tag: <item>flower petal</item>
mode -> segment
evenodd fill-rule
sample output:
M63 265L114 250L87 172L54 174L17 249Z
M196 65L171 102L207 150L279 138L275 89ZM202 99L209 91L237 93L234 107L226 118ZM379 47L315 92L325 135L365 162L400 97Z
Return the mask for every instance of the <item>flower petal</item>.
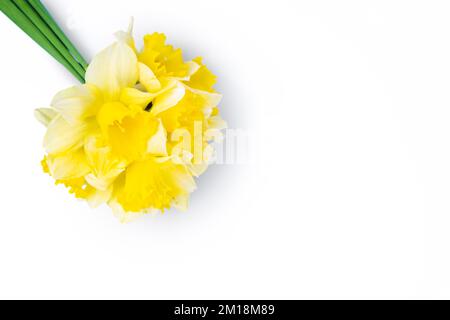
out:
M39 109L35 109L34 114L35 118L45 126L47 127L49 124L58 114L54 109L48 108L37 108Z
M86 84L82 85L76 86L63 90L56 94L51 104L69 123L74 123L96 114L102 102L100 91L93 85Z
M173 200L173 206L177 209L182 211L186 211L188 207L189 201L189 196L188 194L184 194L177 197Z
M205 117L209 117L213 114L213 109L219 104L222 98L221 94L205 91L192 88L186 85L186 89L190 92L194 94L194 95L197 99L197 101L201 101L203 113L204 113Z
M70 125L60 114L49 123L48 128L46 134L44 138L44 147L49 154L55 154L64 152L72 148L76 148L80 146L83 142L84 138L89 131L93 129L93 122L91 121L79 122L75 124Z
M154 99L153 104L151 111L152 115L156 115L176 105L183 97L185 93L185 89L183 85L177 82L174 87L164 92L159 95Z
M205 172L209 165L214 155L214 150L212 146L208 144L204 145L203 155L201 161L195 161L195 157L192 162L192 163L187 164L187 168L188 168L192 175L198 177Z
M133 33L134 18L132 17L131 16L127 32L125 31L119 31L114 34L117 40L120 42L126 43L135 52L137 52L135 45L135 41L134 41L132 33Z
M138 64L139 70L139 82L145 87L147 91L151 93L156 92L161 89L161 84L151 69L143 63L139 62Z
M195 188L195 182L192 176L184 166L175 164L170 159L162 162L155 158L150 158L146 160L133 162L127 169L123 189L118 192L117 199L125 211L139 212L148 209L154 209L163 210L169 208L175 198L191 193Z
M55 156L47 156L47 163L50 174L53 176L55 180L65 180L77 178L82 177L90 171L83 149L79 148L78 150Z
M208 129L217 130L219 131L227 128L227 123L221 116L217 115L213 116L211 116L208 120Z
M192 60L198 64L199 64L200 68L193 74L191 76L188 82L186 83L189 87L210 92L214 92L213 86L216 82L217 78L203 63L201 57L198 57Z
M198 96L202 97L203 98L206 105L208 107L212 108L217 106L220 102L222 98L221 94L200 90L186 86L186 89Z
M123 89L121 94L120 101L129 106L138 106L141 110L145 109L154 98L156 95L152 93L144 92L135 88L126 88L124 89Z
M121 174L126 168L126 163L113 157L110 148L101 144L98 138L92 137L86 141L85 150L87 161L92 171L84 177L90 185L99 190L104 190L108 189L120 173Z
M199 70L201 66L196 62L194 61L190 61L185 63L188 65L188 69L187 76L189 78Z
M119 219L120 223L128 223L132 222L136 220L144 215L144 212L126 212L123 208L121 204L116 199L112 198L108 203L108 204L112 210L114 215L117 219Z
M156 156L167 156L167 133L163 125L161 120L159 118L159 123L158 128L156 132L149 140L147 146L147 152Z
M199 70L201 66L197 63L194 61L190 61L185 63L186 64L188 68L186 72L186 75L182 77L171 77L180 81L189 81L192 75L193 75Z
M95 85L102 90L105 95L105 99L112 100L117 100L120 95L121 89L127 87L131 87L135 85L138 79L138 72L137 57L135 53L126 43L119 41L105 49L96 55L86 71L86 83Z
M86 200L88 203L90 207L95 208L99 206L104 203L106 203L110 200L112 193L113 187L112 189L112 186L104 190L92 190L89 195L86 196Z

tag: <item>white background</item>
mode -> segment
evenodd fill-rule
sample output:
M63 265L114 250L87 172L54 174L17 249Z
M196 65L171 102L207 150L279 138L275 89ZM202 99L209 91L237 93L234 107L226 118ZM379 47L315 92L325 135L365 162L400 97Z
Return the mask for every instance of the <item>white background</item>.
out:
M1 49L0 70L1 103L0 264L0 298L254 298L450 298L450 3L446 1L174 1L47 1L46 5L88 59L112 41L112 33L127 26L129 17L134 15L136 37L155 31L165 32L173 45L183 48L187 60L200 54L219 77L217 89L225 95L220 110L231 128L242 128L252 135L248 150L256 157L244 165L214 165L200 180L188 211L149 216L134 223L120 224L106 207L93 210L54 184L40 169L44 128L33 119L33 108L47 106L55 92L77 82L49 56L1 14L0 19Z

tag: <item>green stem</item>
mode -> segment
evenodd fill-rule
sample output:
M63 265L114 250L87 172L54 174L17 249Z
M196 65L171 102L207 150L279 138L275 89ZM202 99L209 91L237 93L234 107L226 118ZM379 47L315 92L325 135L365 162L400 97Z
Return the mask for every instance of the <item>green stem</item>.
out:
M56 22L42 3L38 0L27 0L33 7L36 11L47 24L63 43L68 49L73 56L83 67L85 69L87 68L88 64L80 53L65 34Z
M0 0L0 10L11 20L29 36L38 44L51 55L59 62L81 82L83 83L84 79L64 57L52 44L36 27L31 21L15 4L12 0Z
M64 57L72 66L78 73L83 79L85 74L85 69L79 64L60 40L47 25L36 12L33 8L27 1L23 0L12 0L16 5L32 22L39 30L51 43Z

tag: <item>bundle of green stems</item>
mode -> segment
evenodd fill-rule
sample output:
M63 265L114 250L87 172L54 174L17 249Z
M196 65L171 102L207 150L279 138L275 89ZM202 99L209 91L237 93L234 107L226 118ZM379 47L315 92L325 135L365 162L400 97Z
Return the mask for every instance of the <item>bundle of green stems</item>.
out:
M85 74L87 66L87 62L85 60L56 22L42 3L38 0L0 0L0 10L30 37L59 62L82 83L84 83Z

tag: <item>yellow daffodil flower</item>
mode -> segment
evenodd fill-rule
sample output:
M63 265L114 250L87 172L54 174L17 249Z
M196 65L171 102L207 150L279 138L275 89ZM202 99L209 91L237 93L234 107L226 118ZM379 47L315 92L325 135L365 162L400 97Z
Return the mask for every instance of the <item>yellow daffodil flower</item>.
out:
M93 207L107 202L123 222L142 213L162 211L172 206L186 210L189 195L196 188L193 176L198 176L205 170L212 153L211 138L227 126L219 116L217 107L221 97L213 88L216 79L199 58L184 63L181 50L165 44L165 35L158 33L144 36L144 48L139 52L132 37L130 28L128 32L116 32L117 41L96 55L86 70L85 84L69 88L56 94L49 108L36 109L35 116L48 128L43 141L46 155L42 163L44 170L54 178L57 184L63 184L77 197L87 200Z

